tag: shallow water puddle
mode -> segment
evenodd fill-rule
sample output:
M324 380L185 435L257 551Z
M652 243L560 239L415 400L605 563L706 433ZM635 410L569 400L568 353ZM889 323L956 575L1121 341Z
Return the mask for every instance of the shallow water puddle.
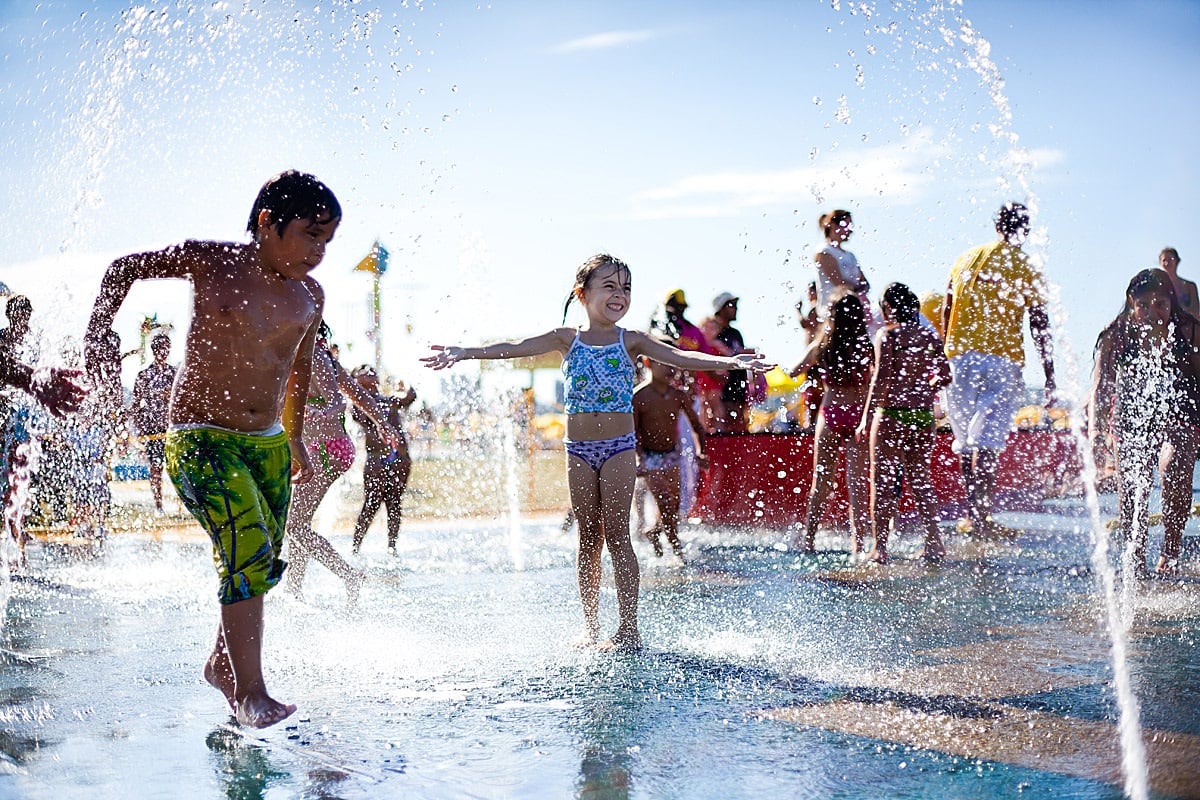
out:
M916 710L894 702L873 703L839 700L828 703L775 709L763 713L767 718L969 758L980 759L1120 785L1122 778L1117 725L1078 719L995 704L983 704L970 714ZM1200 798L1200 737L1171 732L1143 730L1152 790L1184 798Z

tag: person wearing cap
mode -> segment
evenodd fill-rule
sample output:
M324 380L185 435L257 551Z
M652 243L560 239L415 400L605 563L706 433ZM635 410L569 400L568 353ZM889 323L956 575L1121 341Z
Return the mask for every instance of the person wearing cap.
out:
M1055 391L1054 368L1044 277L1021 249L1030 229L1028 209L1022 204L1011 202L1001 208L994 221L999 239L964 252L953 266L943 307L945 349L953 379L948 391L948 414L954 434L953 450L959 454L967 494L968 518L959 526L987 536L1002 531L990 518L1000 454L1024 394L1023 369L1024 362L1023 323L1027 312L1031 336L1044 367L1046 403L1050 402Z
M724 377L709 403L714 410L714 426L717 432L745 432L747 428L749 383L749 374L742 370L721 373ZM730 324L737 318L739 298L729 292L722 292L713 299L713 315L702 322L701 330L719 354L728 356L751 351L747 349L741 332Z

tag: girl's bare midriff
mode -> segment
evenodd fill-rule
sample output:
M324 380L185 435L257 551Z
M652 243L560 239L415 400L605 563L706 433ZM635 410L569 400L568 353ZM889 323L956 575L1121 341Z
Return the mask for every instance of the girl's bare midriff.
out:
M634 432L633 414L626 413L586 412L569 415L567 419L567 438L573 441L589 441L616 438Z

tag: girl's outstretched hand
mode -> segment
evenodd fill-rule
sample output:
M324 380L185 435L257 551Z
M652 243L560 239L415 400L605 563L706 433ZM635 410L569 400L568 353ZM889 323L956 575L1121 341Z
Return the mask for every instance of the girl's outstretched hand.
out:
M462 359L464 352L464 348L452 346L431 345L431 350L436 351L433 355L420 359L426 367L438 370L448 368Z
M734 356L733 359L739 363L737 368L750 370L756 372L766 372L774 368L777 364L765 361L761 353L742 353Z

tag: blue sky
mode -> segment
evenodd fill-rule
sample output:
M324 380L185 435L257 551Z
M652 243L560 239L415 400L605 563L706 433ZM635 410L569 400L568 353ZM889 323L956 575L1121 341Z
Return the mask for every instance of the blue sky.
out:
M369 359L365 276L349 272L378 236L394 255L384 285L386 366L431 392L441 377L418 370L415 360L431 342L467 342L537 333L558 324L575 265L596 251L614 252L634 268L634 302L627 324L639 327L669 288L684 287L697 319L721 290L742 296L740 328L772 358L788 364L800 356L792 306L812 274L818 214L836 206L854 211L857 231L850 244L877 289L901 279L919 291L942 288L956 254L992 237L991 214L1008 198L1032 204L1037 235L1031 248L1058 289L1060 337L1085 367L1095 333L1119 307L1124 284L1169 244L1181 250L1183 275L1200 276L1197 159L1200 2L1044 2L969 0L934 9L924 2L416 3L144 3L0 2L0 160L7 235L0 236L0 279L56 316L42 321L59 338L80 333L103 267L113 256L193 237L240 240L250 202L265 177L290 166L316 173L334 188L346 209L342 229L317 275L328 288L330 320L352 363ZM136 289L118 322L127 339L144 312L184 323L187 290L159 285Z

